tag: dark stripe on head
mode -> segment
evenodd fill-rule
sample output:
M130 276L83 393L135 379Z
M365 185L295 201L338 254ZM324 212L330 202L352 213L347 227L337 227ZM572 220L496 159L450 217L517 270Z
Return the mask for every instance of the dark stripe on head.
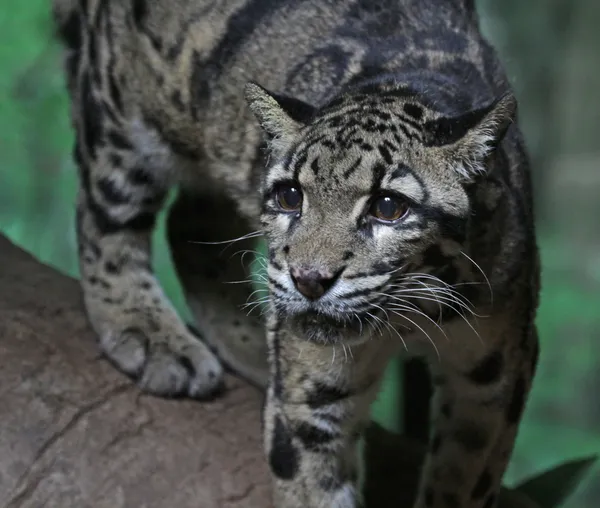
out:
M362 163L362 157L358 157L356 161L347 169L344 171L343 176L344 178L348 178L359 168L361 163Z
M371 194L373 194L379 190L381 186L381 183L385 174L385 167L380 163L376 163L372 169L373 174L372 179L371 190Z
M381 155L387 164L390 165L393 163L393 159L389 149L385 146L384 145L380 145L379 144L378 149Z
M318 160L318 157L317 157L311 162L311 166L310 166L315 176L318 175L320 168Z
M391 173L390 176L390 180L392 180L402 178L413 174L412 170L407 166L403 164L399 164Z

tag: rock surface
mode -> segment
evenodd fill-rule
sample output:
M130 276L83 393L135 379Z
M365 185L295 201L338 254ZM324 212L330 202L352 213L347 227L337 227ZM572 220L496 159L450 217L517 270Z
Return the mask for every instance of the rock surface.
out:
M239 379L227 377L227 391L223 397L209 403L180 400L165 400L143 394L99 355L93 334L86 321L77 282L44 265L0 236L0 507L10 508L271 508L269 474L261 450L260 413L262 394ZM374 426L367 437L370 468L367 492L369 506L380 508L409 506L421 454L419 448ZM531 503L512 498L506 508L535 508Z

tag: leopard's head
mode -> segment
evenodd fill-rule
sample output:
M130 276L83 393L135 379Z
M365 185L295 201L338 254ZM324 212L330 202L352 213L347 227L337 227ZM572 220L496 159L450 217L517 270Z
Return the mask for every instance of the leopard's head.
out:
M344 94L318 110L299 100L274 94L251 82L246 88L246 99L267 137L269 155L262 185L262 225L269 246L268 271L272 308L306 338L320 343L360 342L384 325L390 312L406 316L434 293L425 292L435 278L437 287L448 285L438 301L452 300L453 261L464 252L472 209L470 188L484 178L491 159L514 117L516 106L513 96L507 94L486 107L445 115L436 110L430 101L402 86L368 87Z

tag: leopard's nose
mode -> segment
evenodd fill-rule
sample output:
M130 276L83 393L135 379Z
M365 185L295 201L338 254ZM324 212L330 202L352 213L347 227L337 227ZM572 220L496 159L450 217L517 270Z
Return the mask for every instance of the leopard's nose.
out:
M339 275L339 271L337 274L328 271L307 267L290 267L290 274L296 288L302 295L311 300L317 300L327 292L333 286Z

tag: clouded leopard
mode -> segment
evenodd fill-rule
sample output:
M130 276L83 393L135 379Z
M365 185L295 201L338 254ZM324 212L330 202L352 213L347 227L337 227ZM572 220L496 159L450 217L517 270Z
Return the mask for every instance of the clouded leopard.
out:
M494 508L535 370L538 350L534 319L538 295L538 266L527 155L516 121L516 103L494 49L482 38L472 0L54 0L54 13L66 51L65 65L76 138L74 154L79 170L77 229L82 286L87 312L104 354L144 390L166 396L210 397L220 389L224 364L268 391L263 420L265 451L273 476L275 505L279 508L353 508L359 505L356 448L387 361L400 351L427 358L435 385L434 428L414 508ZM167 300L151 268L151 237L158 213L175 185L179 194L168 215L168 235L174 261L199 331L199 338L186 327ZM235 238L236 250L253 252L257 236L264 236L268 247L262 274L268 286L266 318L243 310L253 286L237 282L248 279L247 265L225 248Z

